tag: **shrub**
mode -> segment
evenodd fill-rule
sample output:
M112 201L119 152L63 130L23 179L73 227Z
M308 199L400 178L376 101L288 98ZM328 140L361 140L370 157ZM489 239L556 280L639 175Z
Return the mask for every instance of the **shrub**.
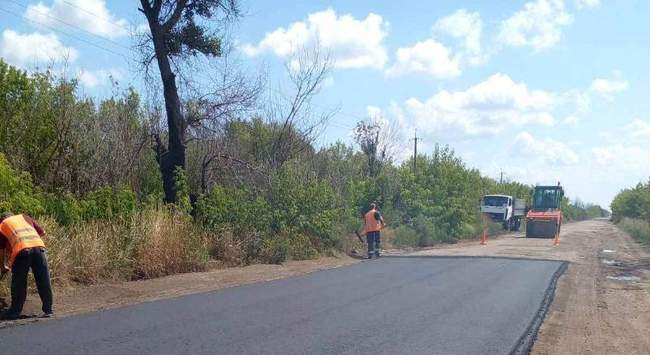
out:
M403 225L395 229L394 234L394 238L392 241L393 244L398 247L416 247L420 245L420 238L416 231L407 225Z
M19 172L13 169L3 154L0 153L0 211L14 211L17 213L27 213L33 215L41 215L44 211L41 197L34 189L31 177L27 172Z
M119 189L114 189L110 187L103 187L88 194L80 202L83 220L108 220L116 218L119 219L128 219L135 212L137 205L137 199L135 194L129 187L123 187Z
M59 223L66 225L70 225L82 222L83 211L78 200L76 199L74 195L68 192L63 193L53 194L45 194L45 206L46 214L54 218Z
M624 218L619 223L620 227L640 242L650 246L650 223L638 219Z

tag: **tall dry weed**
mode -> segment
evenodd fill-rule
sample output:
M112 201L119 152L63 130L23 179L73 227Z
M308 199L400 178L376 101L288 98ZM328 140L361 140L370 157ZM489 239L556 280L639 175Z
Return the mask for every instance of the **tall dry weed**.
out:
M141 239L135 254L136 263L135 278L150 278L163 276L176 273L199 271L205 269L209 258L208 249L208 237L201 229L193 225L191 217L181 213L159 210L147 210L140 214L141 218L137 229Z

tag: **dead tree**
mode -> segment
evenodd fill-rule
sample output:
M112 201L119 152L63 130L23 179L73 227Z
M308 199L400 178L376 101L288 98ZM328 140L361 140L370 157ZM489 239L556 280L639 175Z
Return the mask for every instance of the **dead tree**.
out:
M289 58L285 65L292 87L292 93L286 97L283 92L277 92L266 106L265 115L269 123L274 129L274 136L268 152L271 167L275 169L279 168L288 160L303 152L314 140L325 126L328 120L332 118L338 109L316 112L312 103L313 98L319 93L330 73L334 63L332 57L317 46L307 48L302 48Z

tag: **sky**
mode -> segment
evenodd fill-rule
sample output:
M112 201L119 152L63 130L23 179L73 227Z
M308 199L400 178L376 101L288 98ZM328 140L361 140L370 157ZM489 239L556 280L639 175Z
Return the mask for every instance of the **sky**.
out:
M333 57L333 70L313 103L318 110L339 109L318 141L323 146L340 140L352 144L351 130L358 121L369 118L385 121L398 129L396 160L403 160L414 154L411 139L417 129L419 153L431 153L436 143L451 146L468 165L497 180L502 172L505 178L530 184L555 184L560 180L568 196L607 207L618 191L650 178L650 21L650 0L623 0L437 1L259 1L240 1L244 16L231 30L236 57L251 70L268 70L267 87L281 87L286 78L283 67L296 50L318 44ZM66 73L79 79L81 94L101 98L112 93L111 79L123 86L141 86L141 74L136 70L131 33L146 28L143 15L137 10L138 1L96 0L1 0L0 5L0 58L27 71L46 66L65 67Z

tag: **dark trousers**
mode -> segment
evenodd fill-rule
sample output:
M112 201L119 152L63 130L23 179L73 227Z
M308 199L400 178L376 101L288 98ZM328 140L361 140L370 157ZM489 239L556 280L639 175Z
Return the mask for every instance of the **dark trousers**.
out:
M30 268L31 268L42 304L42 309L44 313L51 313L53 298L47 261L44 248L31 248L23 251L16 256L12 268L11 295L12 297L11 306L8 313L20 314L26 299L28 274Z
M369 257L373 255L379 256L380 240L380 234L379 230L374 232L367 232L366 236L367 236L368 251L368 255Z

